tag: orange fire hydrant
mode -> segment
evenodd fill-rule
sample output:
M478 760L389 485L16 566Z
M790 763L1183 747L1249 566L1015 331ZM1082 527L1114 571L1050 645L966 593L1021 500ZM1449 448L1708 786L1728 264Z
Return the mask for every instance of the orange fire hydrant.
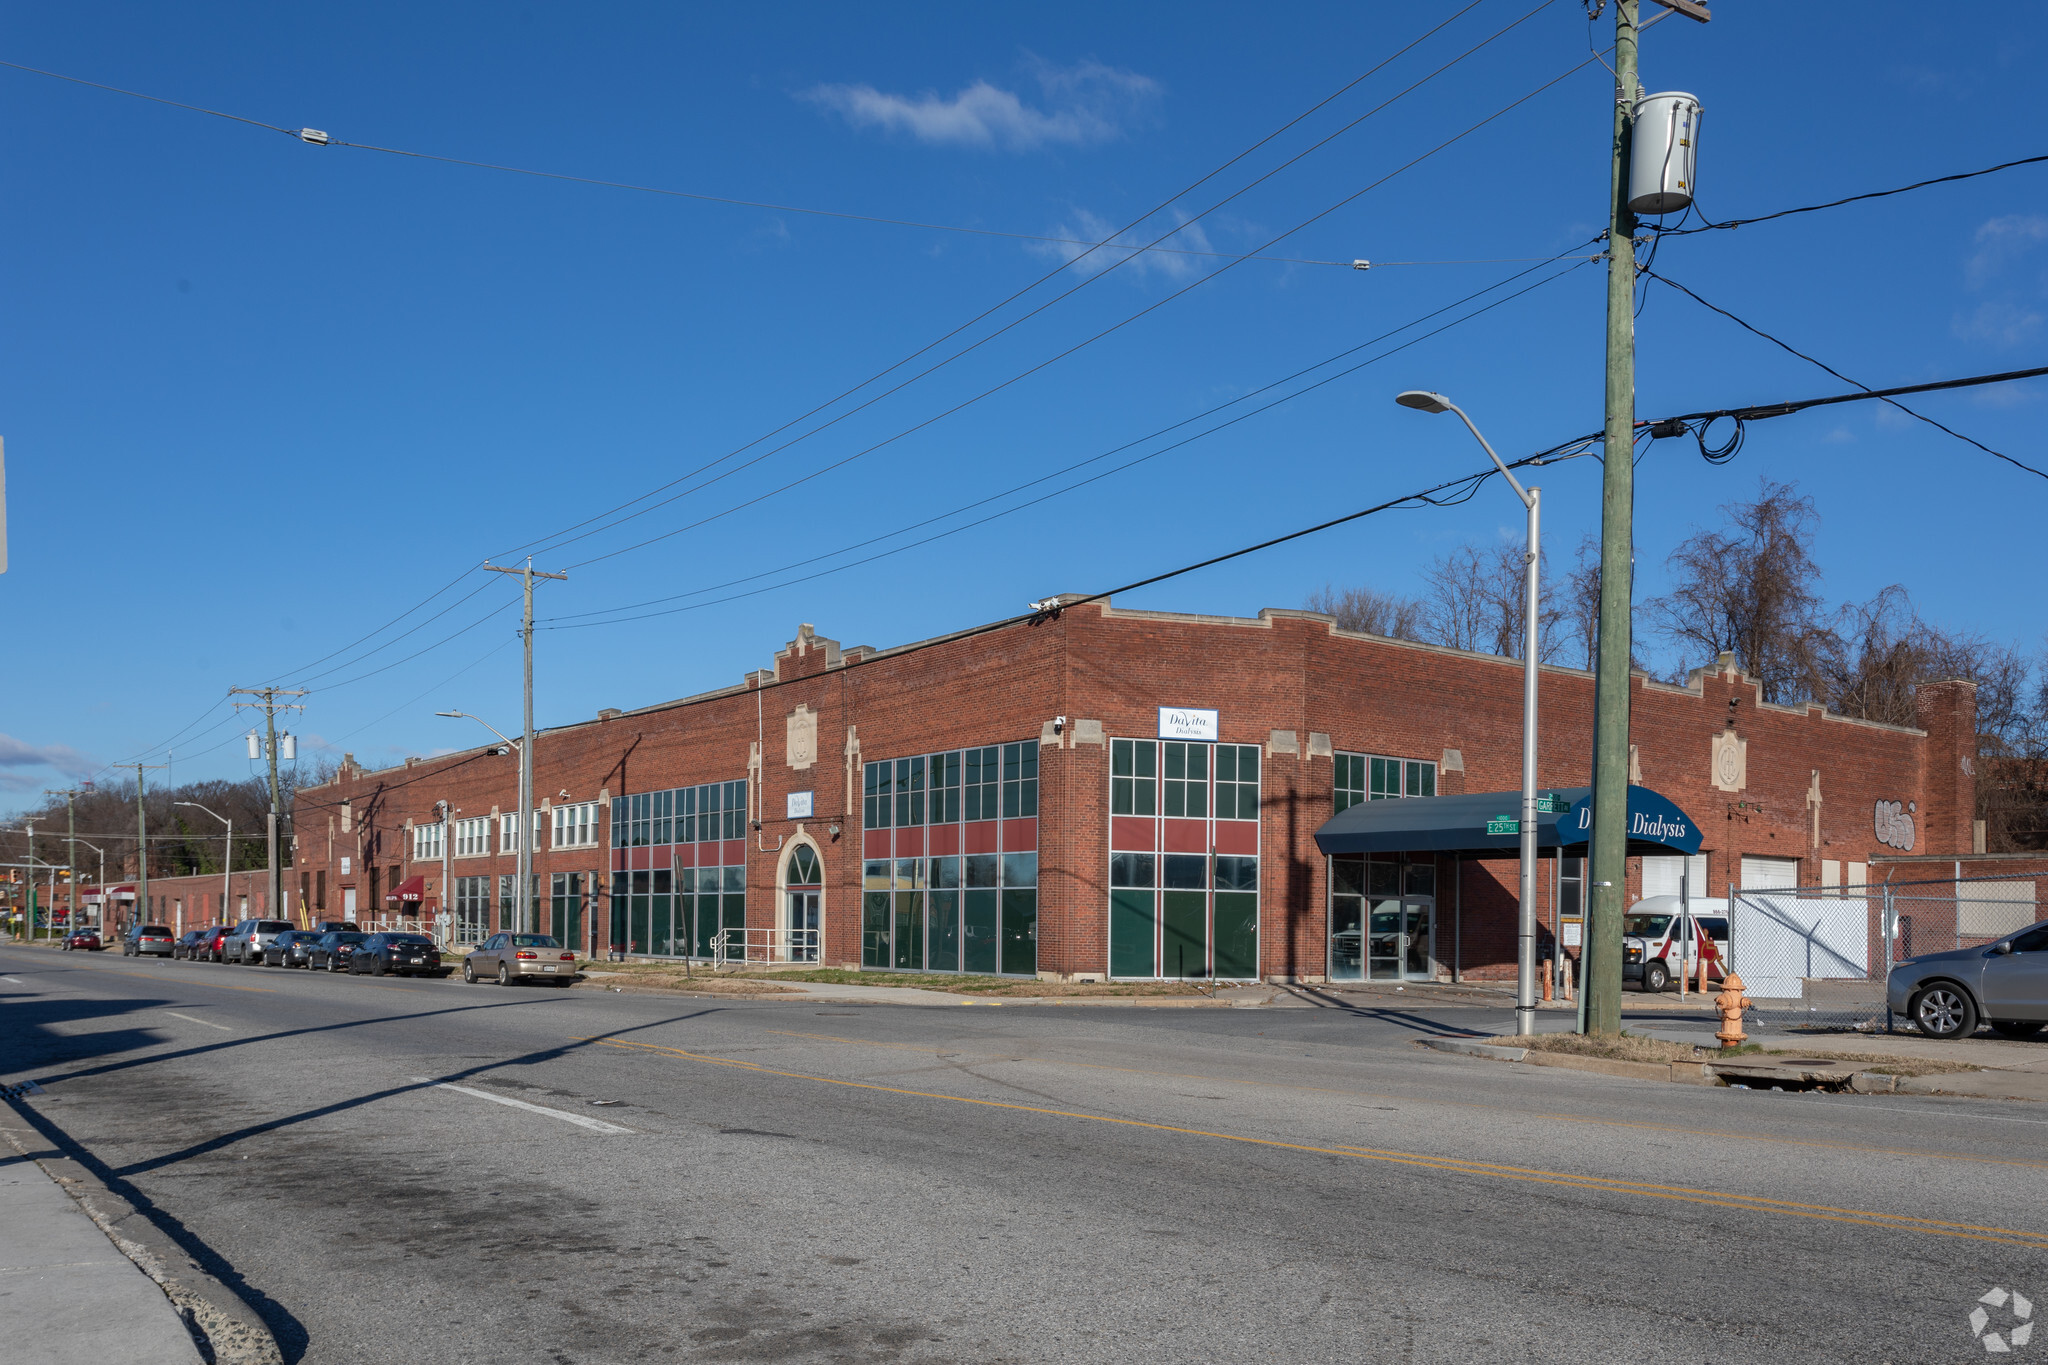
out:
M1724 1049L1740 1048L1747 1040L1742 1025L1742 1012L1754 1003L1742 994L1743 984L1739 976L1732 973L1723 978L1722 989L1714 998L1724 1026L1714 1036L1720 1040Z

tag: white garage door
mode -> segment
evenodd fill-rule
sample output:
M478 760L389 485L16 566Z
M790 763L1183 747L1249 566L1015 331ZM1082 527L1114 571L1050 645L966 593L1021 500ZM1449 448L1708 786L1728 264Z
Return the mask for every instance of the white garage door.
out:
M1741 860L1741 887L1746 890L1791 890L1797 887L1798 860L1789 858L1760 857L1744 856Z
M1642 858L1642 893L1644 897L1681 895L1681 875L1689 874L1689 895L1694 898L1706 898L1713 895L1707 883L1707 856L1703 854L1689 857L1674 855L1663 856L1647 855Z

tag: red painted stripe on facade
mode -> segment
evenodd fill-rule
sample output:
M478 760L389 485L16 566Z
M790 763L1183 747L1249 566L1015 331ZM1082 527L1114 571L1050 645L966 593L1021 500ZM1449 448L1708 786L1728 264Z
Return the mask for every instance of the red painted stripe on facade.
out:
M725 840L722 846L723 866L744 866L747 861L747 845L745 840Z
M890 835L888 830L869 830L864 833L863 846L863 856L867 859L887 859L890 855Z
M1258 851L1258 823L1254 821L1234 821L1218 820L1214 827L1215 851L1220 854L1245 855L1256 855Z
M1113 816L1111 820L1111 848L1118 850L1153 851L1156 847L1157 820L1147 817Z
M1002 825L1002 846L1005 851L1014 852L1033 851L1037 850L1037 820L1033 818L1005 820Z
M925 830L921 827L900 828L895 831L895 853L897 857L913 857L922 856L924 852Z
M1208 827L1206 821L1168 818L1162 821L1164 851L1172 853L1206 853L1210 852L1207 835Z
M931 827L928 832L929 856L950 856L959 854L961 850L960 825L940 825Z
M994 853L998 848L998 824L994 821L970 822L964 826L965 852L969 854Z

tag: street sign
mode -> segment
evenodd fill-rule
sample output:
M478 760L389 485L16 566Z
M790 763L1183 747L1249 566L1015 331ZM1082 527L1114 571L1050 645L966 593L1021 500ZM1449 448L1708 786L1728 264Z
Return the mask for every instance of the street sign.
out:
M1520 820L1511 816L1497 816L1489 819L1486 826L1487 835L1515 835L1520 833Z

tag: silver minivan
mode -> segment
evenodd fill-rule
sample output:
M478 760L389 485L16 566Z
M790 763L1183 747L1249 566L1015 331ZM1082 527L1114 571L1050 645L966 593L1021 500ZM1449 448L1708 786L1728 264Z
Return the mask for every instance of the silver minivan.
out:
M259 966L263 965L263 950L277 934L294 929L295 925L288 921L267 919L241 921L222 942L220 958L224 962Z

